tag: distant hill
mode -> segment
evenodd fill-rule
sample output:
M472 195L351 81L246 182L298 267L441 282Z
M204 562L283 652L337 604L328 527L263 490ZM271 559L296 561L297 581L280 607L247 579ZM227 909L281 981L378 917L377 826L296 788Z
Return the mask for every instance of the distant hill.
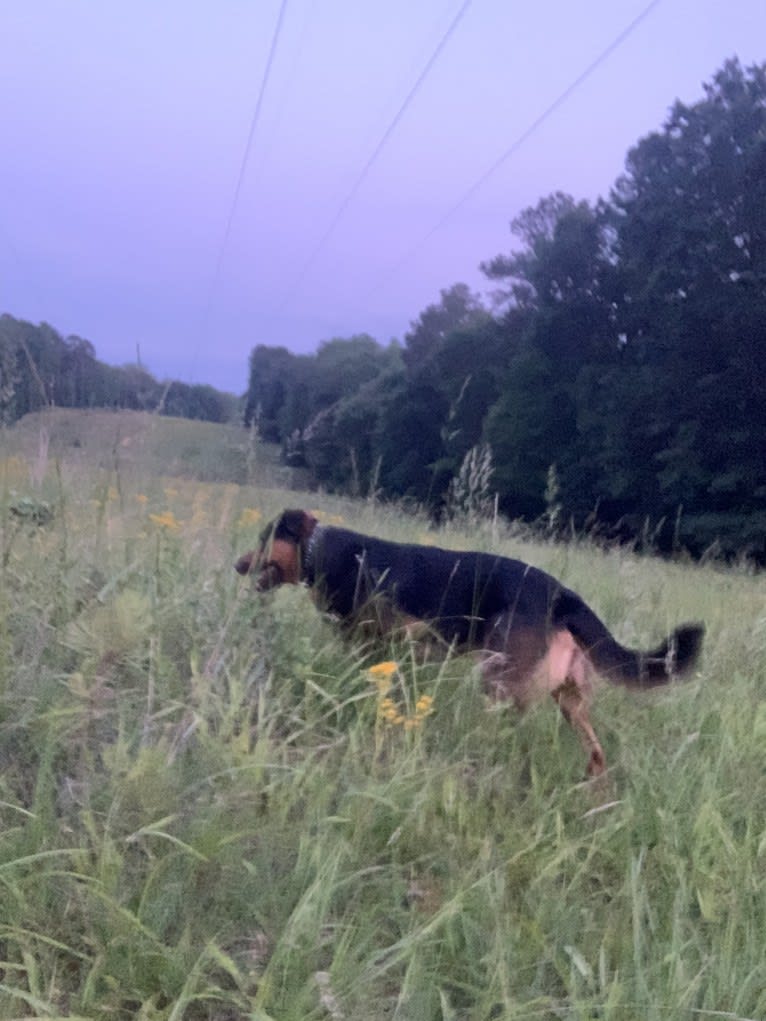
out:
M127 409L157 412L163 415L222 423L238 421L241 417L240 402L235 395L217 390L209 385L156 380L142 365L110 366L98 360L92 343L77 336L63 337L47 323L36 325L3 313L0 317L0 421L14 422L28 413L50 407Z
M207 482L223 482L292 488L305 484L306 471L280 465L279 447L258 442L253 433L241 426L164 417L146 412L52 408L27 415L0 434L0 451L4 457L20 456L30 463L38 459L57 459L66 464L79 464L127 474L188 477Z

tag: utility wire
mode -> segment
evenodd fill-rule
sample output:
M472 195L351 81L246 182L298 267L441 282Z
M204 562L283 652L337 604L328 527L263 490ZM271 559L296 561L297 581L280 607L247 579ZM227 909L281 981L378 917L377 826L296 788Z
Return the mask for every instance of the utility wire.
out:
M395 115L364 165L350 189L341 203L329 225L299 272L292 286L285 295L281 308L293 294L297 291L339 223L373 166L447 44L473 1L465 0L455 16L401 104Z
M260 170L268 161L271 147L278 141L287 101L294 91L298 76L297 71L304 57L304 49L316 8L320 0L305 0L300 9L301 22L299 31L295 35L295 42L291 50L291 60L284 66L284 76L285 82L279 94L273 92L270 104L271 108L270 145L259 144L257 151L257 160L253 159L252 172L256 179Z
M465 205L486 182L569 98L627 39L661 2L661 0L652 0L584 70L554 100L511 144L494 162L463 194L442 216L437 222L419 241L415 243L368 294L374 293L387 283L444 225L459 210Z
M220 277L222 266L242 188L256 128L259 121L265 93L275 55L280 34L284 20L288 0L282 0L263 75L245 147L240 164L237 180L216 264L211 286L207 311L209 313L214 293Z

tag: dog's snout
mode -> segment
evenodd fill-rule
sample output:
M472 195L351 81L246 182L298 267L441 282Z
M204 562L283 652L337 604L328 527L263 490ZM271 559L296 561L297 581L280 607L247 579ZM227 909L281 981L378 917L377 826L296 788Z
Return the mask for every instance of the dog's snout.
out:
M241 575L247 575L252 569L254 565L255 555L255 551L249 551L237 559L234 565L235 570Z

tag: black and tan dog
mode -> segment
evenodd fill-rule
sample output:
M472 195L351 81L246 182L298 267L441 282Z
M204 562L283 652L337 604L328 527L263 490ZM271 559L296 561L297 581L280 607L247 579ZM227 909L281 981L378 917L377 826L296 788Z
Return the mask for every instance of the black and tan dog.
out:
M370 619L370 607L378 621L398 621L409 630L425 625L456 649L482 651L482 675L487 692L496 698L513 699L522 709L539 693L549 692L583 741L589 756L588 775L597 776L605 770L604 752L589 720L589 706L596 672L613 682L642 690L664 684L692 669L703 641L704 627L695 623L679 627L659 646L648 653L622 647L581 597L541 570L513 559L482 552L462 552L421 545L396 543L338 528L320 525L314 516L304 510L286 510L262 532L260 547L240 557L235 566L239 574L256 574L255 588L263 592L284 583L305 583L313 588L320 607L351 623Z

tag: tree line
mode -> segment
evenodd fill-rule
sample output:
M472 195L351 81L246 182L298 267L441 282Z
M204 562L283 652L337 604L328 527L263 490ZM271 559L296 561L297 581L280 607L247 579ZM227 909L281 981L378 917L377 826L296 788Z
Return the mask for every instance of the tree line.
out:
M314 356L295 355L283 348L259 345L251 352L245 417L266 439L282 443L285 459L305 462L318 485L411 500L441 514L455 498L456 484L480 464L503 513L556 527L590 528L629 538L652 535L656 546L766 555L766 64L745 69L730 59L704 87L704 98L690 106L676 101L664 125L632 148L608 198L593 204L559 193L544 198L513 221L516 250L490 259L480 267L496 289L489 308L462 283L449 288L413 322L401 345L381 346L367 335L324 342Z
M4 313L0 318L0 422L12 423L26 414L51 406L75 408L113 408L150 411L170 415L223 423L238 420L241 414L238 399L233 395L219 391L208 385L158 381L141 365L111 366L97 360L92 343L77 336L63 337L45 322L37 326Z

